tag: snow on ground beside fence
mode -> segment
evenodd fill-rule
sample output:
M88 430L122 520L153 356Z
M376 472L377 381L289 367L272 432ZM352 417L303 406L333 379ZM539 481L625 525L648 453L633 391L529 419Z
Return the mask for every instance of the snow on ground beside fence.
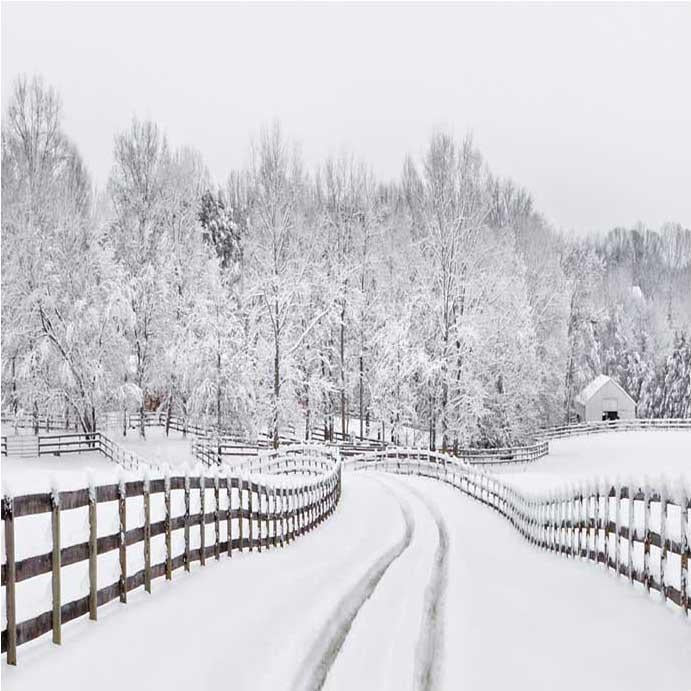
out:
M616 578L584 561L568 559L537 549L525 541L504 518L436 480L399 479L424 488L425 495L436 504L447 522L450 535L450 563L455 566L450 575L445 603L446 637L441 688L456 688L460 678L464 688L482 691L501 689L558 689L562 691L610 691L614 689L674 691L687 688L691 668L691 627L678 616L673 616L661 605L653 603L642 593L616 582Z
M151 426L146 428L146 438L141 440L137 429L130 429L125 437L121 432L110 432L109 435L112 440L137 455L156 464L166 464L174 468L185 466L191 463L196 463L191 448L192 434L185 438L181 432L171 430L168 437L166 436L164 427Z
M563 488L570 482L585 481L593 482L599 478L621 478L625 483L629 478L642 483L647 475L654 480L662 475L673 482L681 475L691 480L691 431L670 431L637 431L590 435L560 439L550 441L550 451L548 456L535 462L521 466L520 472L508 467L500 470L502 479L524 490L535 493L554 488Z
M351 473L344 475L343 499L336 513L317 530L288 547L257 554L238 554L187 575L178 571L173 584L155 580L153 596L134 590L126 606L115 602L99 610L99 622L79 620L64 628L62 647L52 646L49 636L21 647L22 662L16 669L3 664L3 688L9 691L90 688L96 683L101 691L129 688L213 688L231 685L235 688L286 689L322 659L320 642L334 640L355 605L358 611L328 675L324 689L412 689L416 671L426 666L424 647L420 646L425 606L438 552L438 532L430 505L437 507L448 533L448 571L440 613L438 688L465 688L482 691L506 688L528 689L661 691L686 689L691 675L690 626L635 590L620 586L614 577L577 560L567 560L532 547L501 517L436 480ZM408 507L413 527L409 546L393 561L364 603L358 588L375 563L406 535L403 507ZM93 669L114 669L94 680Z
M28 458L8 456L2 458L2 486L16 495L48 491L52 475L59 477L61 489L72 489L85 487L85 474L89 468L94 473L97 484L105 484L117 482L122 469L97 451L78 453L64 453L60 456L52 455L45 455ZM186 468L197 465L197 461L192 454L190 437L184 439L181 433L171 432L167 439L164 428L149 427L145 441L140 439L136 430L130 430L127 436L111 432L110 439L123 448L138 455L140 459L158 466L169 465L173 472L184 472ZM133 474L132 478L142 479L140 474Z
M53 476L59 479L61 489L77 489L87 486L87 470L92 470L98 484L107 484L117 482L122 469L97 451L90 451L77 454L64 454L60 456L46 455L28 458L3 457L1 462L3 494L8 492L14 495L48 492L52 481Z

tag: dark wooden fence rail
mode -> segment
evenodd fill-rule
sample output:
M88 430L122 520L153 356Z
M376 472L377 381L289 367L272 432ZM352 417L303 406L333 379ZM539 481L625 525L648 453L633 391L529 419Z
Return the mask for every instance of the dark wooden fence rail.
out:
M0 418L2 424L8 428L13 428L19 430L29 429L38 431L42 430L46 431L76 429L78 422L76 416L70 419L59 415L33 415L25 413L14 415L7 412L3 412Z
M170 581L173 571L182 568L189 572L191 562L199 561L203 567L206 560L246 549L259 551L286 544L318 525L334 511L341 493L341 463L329 463L327 470L309 478L259 478L231 476L176 476L147 480L138 480L73 490L2 498L2 519L4 523L6 560L2 567L2 584L5 588L8 627L2 633L2 651L7 653L7 664L16 664L16 647L51 631L54 642L61 643L61 625L86 614L95 621L98 608L116 598L125 604L128 592L141 586L150 593L152 580L163 576ZM53 608L29 620L16 621L16 583L47 573L52 573ZM53 545L52 551L15 561L15 545L31 539L22 528L22 517L51 513ZM89 560L89 592L79 599L65 603L61 601L61 570L69 565ZM89 536L83 543L63 546L60 541L60 517L65 511L88 508ZM121 555L119 580L98 589L98 556L115 550ZM97 522L97 505L117 501L120 529L114 534L99 534ZM144 524L127 530L127 499L142 496L144 505ZM127 570L127 547L142 543L145 567L133 574ZM165 560L151 564L151 538L165 535ZM163 495L165 511L164 520L150 522L150 501L154 495ZM173 515L172 493L184 493L184 514ZM178 553L172 550L172 533L184 531L184 550ZM189 513L192 492L198 493L201 510L195 514ZM190 549L191 531L199 531L200 548ZM214 541L206 545L206 525L214 525ZM221 540L221 523L226 524L226 540ZM305 472L313 473L313 463L310 459ZM207 490L211 490L214 499L207 500Z
M498 448L471 448L459 449L453 454L456 459L469 464L486 466L507 465L531 462L547 456L549 452L549 443L545 440L530 445L514 447Z
M443 455L423 450L399 450L394 454L370 454L346 461L345 468L355 470L374 470L433 478L447 483L469 496L491 507L507 518L520 533L534 545L569 557L590 560L624 577L631 583L640 583L647 592L656 591L664 601L674 603L687 617L689 610L688 564L690 555L689 516L691 506L687 487L678 486L673 494L663 487L654 489L640 484L630 485L607 484L557 492L544 496L525 495L493 474Z
M97 452L103 455L109 460L128 470L137 471L147 468L151 470L162 471L158 466L141 458L136 454L122 447L101 432L87 433L77 433L38 435L38 455L54 455L59 456L72 453Z

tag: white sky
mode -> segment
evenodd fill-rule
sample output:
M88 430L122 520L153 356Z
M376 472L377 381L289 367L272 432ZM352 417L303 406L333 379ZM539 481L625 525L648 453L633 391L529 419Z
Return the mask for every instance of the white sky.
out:
M75 140L98 185L105 184L111 164L113 135L127 126L133 115L158 121L174 146L189 145L200 150L214 178L222 182L230 169L246 163L249 138L277 117L300 146L310 167L327 154L348 151L364 159L381 179L398 178L406 151L419 156L434 128L443 127L461 136L469 129L493 170L527 187L546 216L560 228L582 232L642 221L654 227L670 219L691 228L691 3L670 5L308 4L2 4L2 93L4 114L11 83L18 73L42 73L63 98L66 132Z

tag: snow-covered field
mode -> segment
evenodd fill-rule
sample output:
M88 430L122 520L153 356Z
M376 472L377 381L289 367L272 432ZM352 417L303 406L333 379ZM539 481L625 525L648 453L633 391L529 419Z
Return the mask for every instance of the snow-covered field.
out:
M167 437L163 427L147 427L145 440L140 438L137 430L128 430L127 436L123 436L121 432L109 434L110 438L121 446L145 459L153 462L158 465L166 464L173 468L182 467L196 463L191 448L192 436L188 435L186 439L181 432L171 430Z
M87 469L93 473L96 484L105 484L117 482L122 472L121 468L97 452L84 452L80 454L66 454L59 456L47 455L31 458L3 457L1 464L3 486L15 495L49 491L55 482L62 489L82 488L88 486ZM143 440L139 438L136 430L130 430L127 436L108 430L110 438L124 448L136 454L144 460L159 466L166 464L175 472L182 471L198 464L191 451L191 436L186 439L178 432L171 431L170 436L166 437L164 429L159 427L147 428L147 437Z
M520 488L531 491L562 487L568 483L594 480L605 477L627 481L631 478L636 482L643 482L646 476L656 482L662 475L671 483L678 482L681 475L687 481L691 480L691 431L633 431L629 432L615 432L581 436L550 441L549 456L524 466L518 473L507 467L502 473L502 478L513 483Z
M95 482L99 484L116 483L123 469L111 462L97 451L78 454L68 454L60 456L44 456L29 458L3 457L1 463L3 492L9 492L14 495L48 492L55 483L62 489L74 489L88 487L87 469L93 473Z
M155 580L151 597L141 589L131 592L127 606L114 602L100 609L98 623L82 618L63 627L63 646L53 646L48 635L18 648L19 667L2 666L3 689L28 691L49 685L82 688L93 685L93 669L108 668L117 655L119 673L98 678L101 688L213 688L230 683L237 689L297 689L308 688L347 689L465 688L474 689L613 689L673 691L687 689L691 671L691 626L651 598L589 563L561 558L529 546L504 518L436 480L371 473L345 473L342 500L335 514L315 531L284 548L258 554L244 553L173 575L173 583ZM518 472L503 472L503 477L531 491L597 476L691 475L691 432L626 432L552 441L550 456ZM116 482L120 469L96 454L2 460L3 480L17 493L47 491L54 475L62 488L86 486L86 466L90 466L98 482ZM177 433L166 439L162 429L152 428L143 442L134 434L116 440L147 459L183 467L191 461L190 442ZM19 605L26 611L26 595L32 595L31 616L50 607L49 575L18 584ZM49 520L45 525L43 549L50 550ZM197 664L180 664L181 655Z
M4 689L26 691L47 687L92 688L94 669L112 669L117 658L117 673L98 676L100 690L130 688L199 688L278 689L305 688L325 674L327 689L416 689L416 680L427 679L439 689L614 689L676 691L686 689L691 675L691 629L681 618L591 565L540 552L523 541L505 520L450 488L432 480L347 473L342 501L334 516L309 535L282 550L238 555L175 577L173 583L155 582L152 596L133 592L127 605L115 603L99 610L99 622L80 620L63 628L63 646L53 646L47 637L20 647L17 668L2 667Z

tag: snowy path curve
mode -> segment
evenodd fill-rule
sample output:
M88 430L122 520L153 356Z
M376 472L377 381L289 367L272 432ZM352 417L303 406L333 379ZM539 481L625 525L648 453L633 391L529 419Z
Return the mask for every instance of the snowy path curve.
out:
M691 676L691 636L688 625L633 589L623 588L600 570L535 549L522 538L505 519L437 480L381 474L347 473L340 504L332 517L291 547L255 554L243 553L175 577L172 585L156 581L152 597L135 590L128 605L106 605L98 622L76 621L63 631L64 645L53 647L48 636L26 645L21 666L9 669L3 660L2 685L6 691L93 688L95 671L112 670L114 649L117 653L117 674L97 674L99 691L120 691L124 688L211 689L228 686L255 691L291 689L306 656L324 629L323 624L379 557L401 541L406 529L398 500L383 485L409 502L415 523L410 546L393 561L354 620L324 684L327 689L404 690L420 684L424 646L420 642L428 612L435 612L441 638L433 646L438 662L441 642L449 652L432 672L432 684L441 689L461 688L488 691L504 688L565 691L626 689L630 691L684 691ZM439 525L416 492L444 518L447 535L446 578L442 579ZM445 585L440 596L428 595L440 591L430 584L442 580Z
M389 475L382 475L377 478L412 507L415 528L410 546L389 568L372 594L359 611L323 686L329 691L357 688L397 691L405 689L422 689L441 688L438 683L443 637L443 617L441 612L446 575L448 536L445 524L425 495L411 486Z
M376 589L385 573L396 559L410 547L415 528L415 522L410 505L396 493L390 492L397 500L405 526L404 534L389 550L376 560L366 572L339 602L317 639L293 685L295 691L312 691L322 688L334 662L339 653L357 615Z
M430 578L425 594L425 604L416 653L415 688L425 691L437 688L443 656L444 628L444 602L448 578L449 558L449 536L445 519L435 504L430 501L424 494L409 485L408 489L423 502L434 518L437 529L437 546Z

